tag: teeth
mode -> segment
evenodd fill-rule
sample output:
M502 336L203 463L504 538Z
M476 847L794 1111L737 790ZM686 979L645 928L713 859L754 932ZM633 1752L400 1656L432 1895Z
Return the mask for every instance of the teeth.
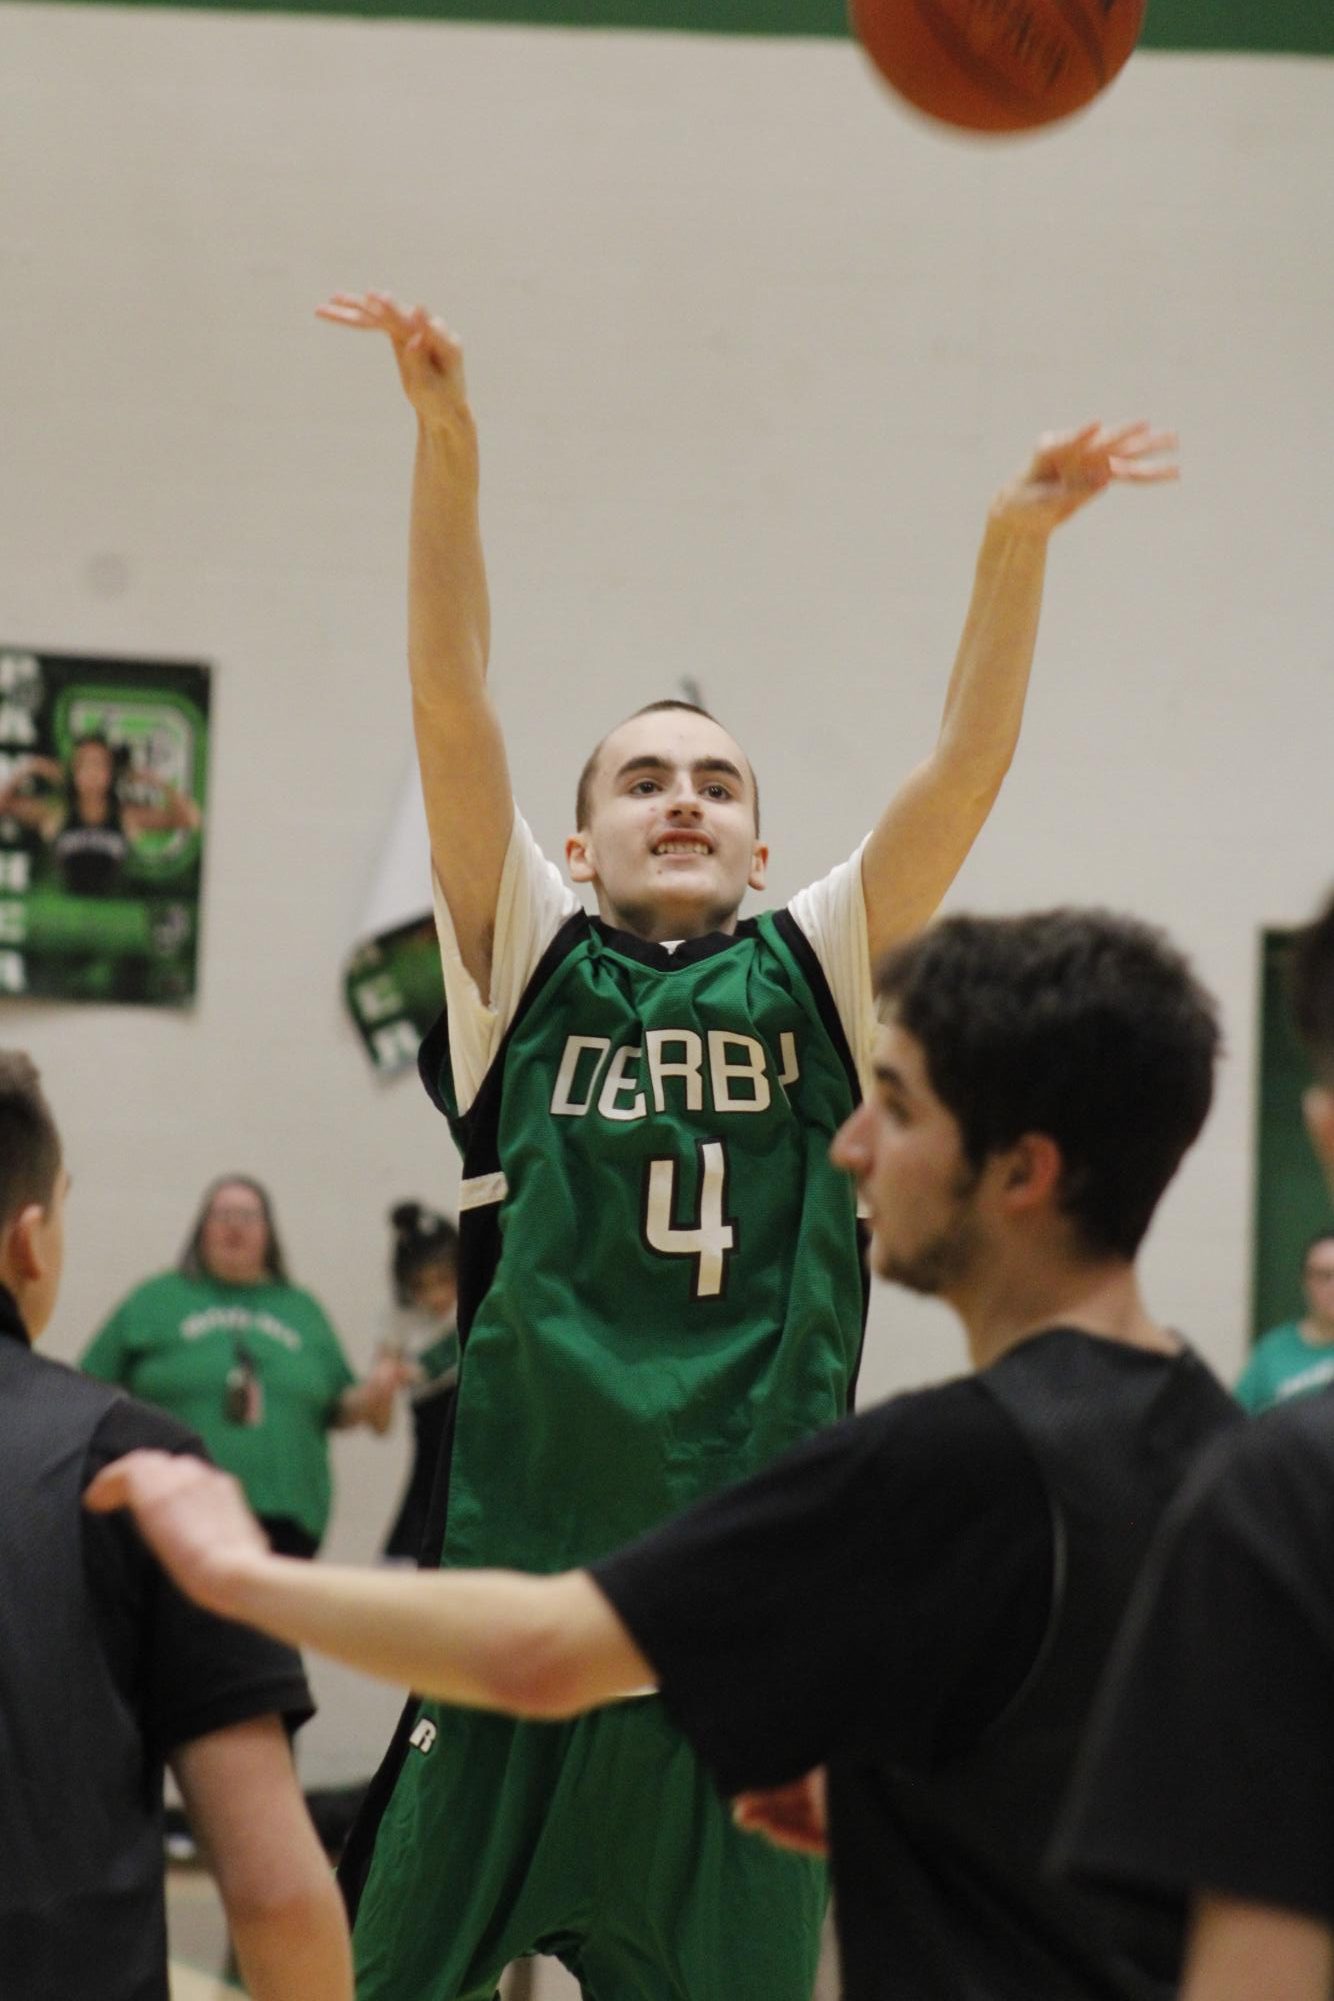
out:
M704 842L679 840L660 842L653 850L655 857L670 854L685 854L707 856L710 850Z

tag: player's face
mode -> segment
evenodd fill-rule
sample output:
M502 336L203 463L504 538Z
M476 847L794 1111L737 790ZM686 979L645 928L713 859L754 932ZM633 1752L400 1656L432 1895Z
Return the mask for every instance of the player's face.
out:
M615 729L602 746L590 788L589 825L567 842L567 859L573 880L594 883L603 919L649 940L695 937L717 929L732 930L746 888L763 888L768 851L756 837L754 786L747 762L731 736L709 718L670 709L636 717Z
M1306 1260L1303 1275L1305 1297L1310 1316L1324 1329L1334 1332L1334 1239L1320 1241L1311 1248Z
M957 1122L931 1088L920 1042L892 1022L879 1030L874 1066L874 1088L836 1136L831 1153L835 1163L853 1174L872 1233L871 1264L877 1274L921 1293L949 1295L974 1270L982 1238L976 1198L979 1179L966 1158Z
M264 1276L268 1250L268 1228L262 1203L256 1191L243 1183L224 1183L213 1193L200 1238L200 1260L210 1276L228 1283L255 1284Z

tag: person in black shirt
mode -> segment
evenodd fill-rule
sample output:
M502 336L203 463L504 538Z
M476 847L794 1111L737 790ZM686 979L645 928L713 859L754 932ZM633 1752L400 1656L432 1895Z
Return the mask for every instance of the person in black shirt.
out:
M1075 1878L1172 1909L1194 1906L1183 1994L1188 2001L1326 2001L1334 1990L1334 1387L1266 1412L1209 1458L1173 1510L1134 1602L1098 1712L1057 1849L1058 1862ZM1308 1130L1334 1193L1334 907L1333 900L1298 939L1291 981L1295 1020L1316 1074L1303 1102Z
M32 1351L53 1310L63 1259L64 1206L68 1182L54 1125L28 1058L0 1051L0 1574L0 1993L17 2001L168 2001L163 1863L163 1770L169 1761L216 1875L239 1960L256 2001L351 2001L350 1952L341 1904L296 1784L287 1734L313 1711L300 1660L289 1648L195 1608L167 1579L126 1518L91 1515L80 1506L83 1490L105 1464L136 1448L198 1454L200 1440L173 1419Z
M389 1577L337 1571L306 1577L267 1553L236 1492L211 1471L140 1455L103 1475L89 1502L130 1505L165 1562L202 1601L442 1699L553 1719L657 1685L668 1710L736 1803L741 1821L795 1847L825 1845L825 1799L848 2001L1139 2001L1171 1991L1181 1944L1174 1928L1118 1931L1115 1908L1046 1879L1041 1864L1103 1661L1153 1527L1199 1449L1242 1415L1200 1360L1148 1315L1133 1260L1157 1203L1208 1112L1218 1035L1213 1005L1164 939L1127 919L1061 911L1010 920L953 918L889 955L877 979L884 1012L872 1093L840 1133L834 1155L857 1179L872 1222L872 1260L880 1275L950 1301L962 1318L976 1372L849 1419L591 1569L545 1580L485 1572ZM431 1756L429 1724L410 1741Z

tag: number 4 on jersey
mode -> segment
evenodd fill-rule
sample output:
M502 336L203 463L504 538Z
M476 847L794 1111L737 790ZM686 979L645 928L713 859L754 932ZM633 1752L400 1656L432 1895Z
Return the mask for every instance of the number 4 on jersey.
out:
M720 1298L726 1291L729 1258L737 1246L737 1223L726 1215L728 1164L725 1143L718 1140L700 1141L697 1150L698 1197L696 1219L685 1225L677 1224L678 1161L672 1157L651 1159L647 1164L644 1185L643 1232L648 1247L662 1257L696 1259L691 1292L692 1299Z

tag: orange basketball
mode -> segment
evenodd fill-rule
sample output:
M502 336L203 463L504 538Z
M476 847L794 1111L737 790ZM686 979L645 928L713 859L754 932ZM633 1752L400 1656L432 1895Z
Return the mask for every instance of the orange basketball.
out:
M950 125L976 131L1006 132L1031 129L1068 116L1089 102L1111 82L1133 51L1144 19L1145 0L851 0L854 27L869 56L895 90L919 110Z

